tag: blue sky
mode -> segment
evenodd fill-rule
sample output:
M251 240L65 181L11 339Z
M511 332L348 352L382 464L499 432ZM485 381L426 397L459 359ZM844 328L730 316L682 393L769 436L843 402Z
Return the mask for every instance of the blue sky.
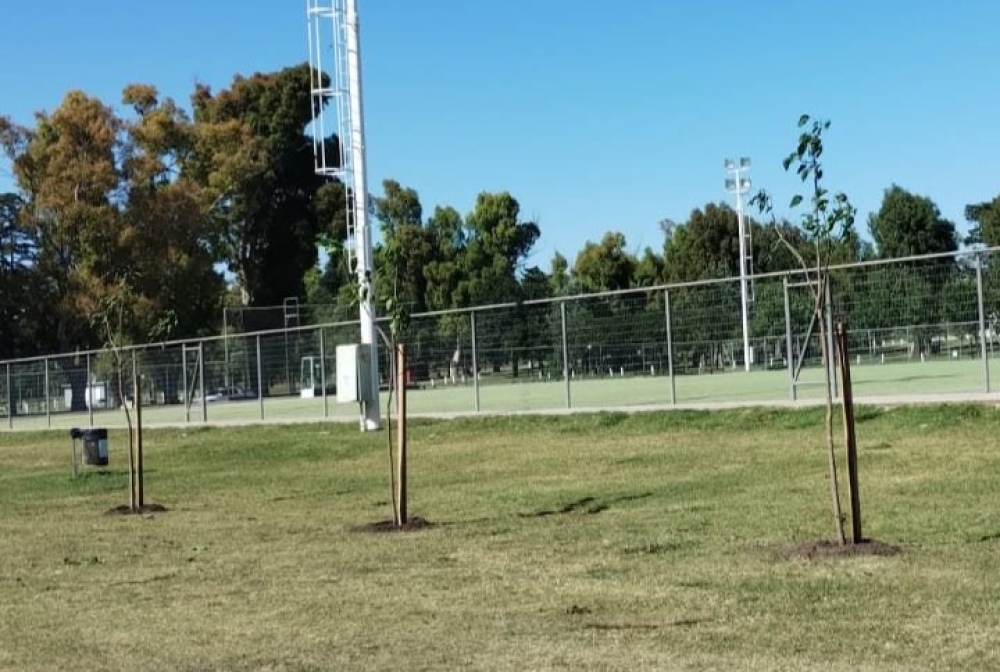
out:
M632 251L663 246L658 220L684 221L693 207L730 198L724 190L723 158L749 155L753 160L752 179L786 203L797 182L781 172L780 161L795 141L797 118L804 112L831 119L826 170L830 188L847 191L859 209L860 229L892 182L929 197L964 231L963 206L1000 194L1000 102L996 52L1000 4L992 0L880 0L839 2L646 0L360 0L369 174L373 186L390 177L418 190L427 214L440 202L467 213L480 190L508 190L520 201L525 217L537 219L544 234L531 261L547 269L556 249L573 259L586 240L599 240L606 230L622 230ZM34 110L54 108L67 90L78 87L115 105L125 83L148 82L185 104L197 81L223 89L235 74L274 70L307 59L305 0L257 2L175 0L170 3L6 0L0 14L5 30L0 46L0 112L27 124ZM11 185L0 167L0 189Z

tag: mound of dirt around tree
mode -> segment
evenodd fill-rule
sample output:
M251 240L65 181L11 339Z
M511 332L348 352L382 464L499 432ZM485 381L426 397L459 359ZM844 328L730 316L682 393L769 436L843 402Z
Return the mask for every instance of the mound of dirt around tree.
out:
M170 511L167 507L154 503L149 503L139 508L134 509L128 505L121 505L108 510L105 515L113 516L140 515L154 513L161 513Z
M407 520L407 522L401 525L395 525L392 520L386 520L369 523L353 527L352 531L362 533L385 533L412 532L427 529L434 526L434 524L421 517L412 517Z
M789 556L799 558L803 558L811 560L825 558L865 556L893 556L901 553L901 548L876 540L867 539L857 543L847 543L842 545L828 540L813 541L802 544L790 550Z

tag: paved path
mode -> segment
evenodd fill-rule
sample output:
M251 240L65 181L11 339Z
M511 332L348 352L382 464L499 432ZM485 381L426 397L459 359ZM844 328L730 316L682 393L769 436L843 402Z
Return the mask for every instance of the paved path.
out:
M408 417L448 420L481 417L516 416L560 416L591 413L627 413L666 412L677 410L721 410L745 408L767 408L800 409L822 406L825 401L821 398L809 398L796 401L788 400L746 401L714 401L618 406L556 408L527 410L465 411L413 413ZM989 404L1000 410L1000 392L994 393L960 393L913 395L874 395L855 398L855 406L875 406L887 408L905 406L978 403ZM358 419L340 416L323 419L312 417L271 418L262 420L251 418L245 418L187 422L162 422L144 423L146 429L159 428L233 427L244 426L337 423L355 423ZM124 427L124 418L120 425L104 423L108 428Z

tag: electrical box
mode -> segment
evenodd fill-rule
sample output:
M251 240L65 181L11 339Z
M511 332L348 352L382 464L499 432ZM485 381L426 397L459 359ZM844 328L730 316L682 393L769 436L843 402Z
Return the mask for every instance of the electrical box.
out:
M365 402L370 402L376 399L372 374L372 346L363 344L341 344L336 347L336 391L338 403Z

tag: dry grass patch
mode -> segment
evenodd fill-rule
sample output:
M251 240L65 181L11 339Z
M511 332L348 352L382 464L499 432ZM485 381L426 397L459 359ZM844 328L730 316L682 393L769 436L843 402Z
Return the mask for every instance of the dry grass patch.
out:
M411 506L415 515L434 524L406 534L358 534L358 526L376 526L390 515L385 438L338 425L151 432L147 441L147 495L170 511L141 516L104 516L127 497L115 436L110 470L71 479L63 434L0 434L0 669L212 670L443 669L824 669L987 669L997 663L994 633L1000 628L1000 510L997 412L956 408L869 412L859 427L865 532L902 550L901 555L805 559L780 552L831 537L818 412L765 411L499 419L415 423L411 436Z

